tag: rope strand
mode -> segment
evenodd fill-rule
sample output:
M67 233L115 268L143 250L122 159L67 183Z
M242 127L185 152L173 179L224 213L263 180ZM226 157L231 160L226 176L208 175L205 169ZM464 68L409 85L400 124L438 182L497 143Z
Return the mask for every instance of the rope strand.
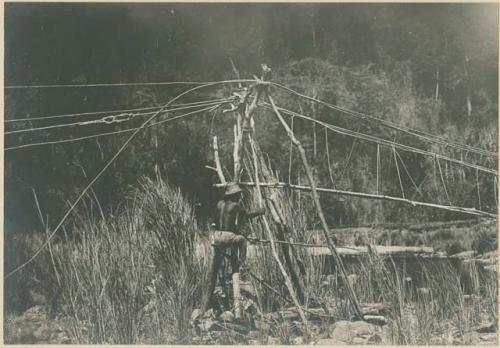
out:
M33 121L46 120L62 118L69 118L83 116L104 114L125 113L140 111L157 110L161 109L161 106L153 106L149 107L145 107L128 109L112 110L107 110L88 112L79 113L63 114L56 115L42 116L22 118L15 118L4 120L4 123L7 123ZM205 102L191 102L193 103L174 104L171 106L177 107L184 106L200 104ZM220 99L218 100L212 100L215 101L222 101L226 99Z
M478 165L456 159L429 151L398 143L374 136L356 132L348 129L332 125L323 121L315 120L313 118L282 108L277 108L282 112L289 115L293 115L322 125L334 132L340 134L365 140L366 141L375 143L389 147L394 147L408 152L412 152L432 157L436 157L447 161L483 171L490 174L499 175L496 170L488 168ZM265 105L266 108L271 109L268 105Z
M255 80L247 79L238 79L234 80L217 81L207 82L185 81L161 82L144 82L122 83L112 83L90 84L74 84L48 85L13 85L3 87L6 89L37 89L60 88L78 88L101 87L113 87L136 86L155 86L178 85L207 85L225 83L246 83L255 82Z
M54 125L34 128L22 129L12 131L8 131L4 133L5 135L20 134L18 133L32 132L44 130L63 128L70 127L93 125L98 124L111 124L120 123L132 120L137 117L151 115L157 111L150 111L152 112L140 113L123 113L115 115L107 115L102 118L94 120L75 122L76 123L60 124ZM211 105L215 105L220 103L218 100L213 102L205 102L204 104L200 104L164 110L162 113L182 110ZM227 98L226 101L230 101Z
M116 153L82 191L75 201L71 205L67 211L63 216L55 228L45 241L28 260L7 274L4 278L5 280L22 269L32 262L48 244L58 231L75 208L92 186L118 157L123 152L126 147L140 131L166 108L175 101L181 98L181 97L199 89L227 82L214 82L216 83L207 84L194 87L186 91L181 93L172 99L166 104L165 104L161 110L147 119L141 126L137 128L131 136L127 139Z
M103 136L107 136L130 132L139 129L140 127L135 128L131 128L123 130L101 133L93 135L76 138L66 139L54 141L50 141L35 143L26 144L17 146L9 147L5 148L4 151L8 151L13 150L26 148L35 146L52 145L56 144L74 142L89 139L98 138ZM191 115L200 113L209 110L213 108L212 106L206 108L177 116L151 124L145 127L146 128L152 127L163 123L171 121Z
M497 153L468 145L450 141L444 138L423 131L402 126L392 122L366 114L343 108L300 93L283 85L272 82L270 83L279 88L301 97L318 103L327 107L343 113L363 120L367 120L377 122L394 130L401 131L424 140L459 149L463 151L468 151L492 157L498 157Z

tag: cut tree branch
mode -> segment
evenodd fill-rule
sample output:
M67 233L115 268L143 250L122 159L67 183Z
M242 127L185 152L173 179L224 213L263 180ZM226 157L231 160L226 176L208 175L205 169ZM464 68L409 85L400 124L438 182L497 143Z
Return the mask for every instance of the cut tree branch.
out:
M451 211L497 219L498 215L473 208L469 208L445 205L415 201L409 199L377 194L373 194L326 188L315 188L318 192L349 196L360 198L392 201L404 203L414 206L420 206L446 210ZM283 182L276 182L274 183L260 183L260 187L281 188L289 188L301 191L312 191L312 188L309 186L290 184ZM255 182L240 182L239 185L252 187L255 186ZM221 187L226 184L215 184L216 187Z
M300 142L295 137L293 132L289 127L277 108L272 97L267 92L267 97L275 114L285 129L289 137L297 148L300 156L311 188L311 192L318 216L319 216L325 239L332 254L335 258L340 270L351 301L356 313L359 318L363 319L363 315L359 303L353 290L349 283L346 271L343 264L342 260L338 254L329 236L329 228L326 222L319 199L319 195L317 193L316 186L311 169L309 165L303 148Z

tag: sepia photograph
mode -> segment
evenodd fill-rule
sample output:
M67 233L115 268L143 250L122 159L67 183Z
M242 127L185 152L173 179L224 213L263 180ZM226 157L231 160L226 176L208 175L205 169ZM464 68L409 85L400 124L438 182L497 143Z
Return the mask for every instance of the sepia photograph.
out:
M462 3L290 2L8 2L3 3L4 64L3 81L3 344L247 345L498 346L498 279L499 1Z

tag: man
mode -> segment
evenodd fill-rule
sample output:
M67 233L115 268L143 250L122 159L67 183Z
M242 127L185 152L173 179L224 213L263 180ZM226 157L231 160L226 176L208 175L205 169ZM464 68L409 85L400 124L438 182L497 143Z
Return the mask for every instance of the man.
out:
M215 288L218 273L222 262L224 249L230 249L233 278L233 285L239 281L239 272L240 266L246 261L247 245L246 237L240 234L242 226L247 220L264 214L264 208L253 212L248 212L243 208L241 200L242 196L242 189L235 183L228 183L226 187L224 199L217 203L216 220L216 229L213 233L212 243L214 247L214 258L212 262L208 294L210 300L206 302L205 310L214 305L213 292ZM240 317L238 294L239 290L237 290L235 296L235 311L236 319Z
M247 246L246 239L241 233L241 227L250 219L264 214L264 209L260 209L254 212L247 212L242 206L241 200L242 196L242 189L235 183L228 183L225 192L225 198L217 203L216 224L216 230L214 233L214 239L213 243L217 251L222 248L233 247L238 254L238 260L240 265L246 260L246 250Z

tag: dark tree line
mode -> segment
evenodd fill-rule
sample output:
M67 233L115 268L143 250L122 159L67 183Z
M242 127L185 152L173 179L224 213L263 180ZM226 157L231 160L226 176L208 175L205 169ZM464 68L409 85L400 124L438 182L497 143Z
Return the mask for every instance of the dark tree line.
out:
M145 81L199 81L235 78L228 58L233 59L244 78L259 74L259 65L264 62L273 67L273 78L304 93L345 107L491 151L497 151L498 77L498 4L147 4L5 4L5 85L126 82ZM11 151L5 153L5 208L7 233L20 233L39 228L31 188L37 192L44 211L53 223L62 215L68 203L111 157L128 135L114 137ZM216 130L211 129L211 114L196 120L144 131L96 185L95 191L104 207L109 210L137 181L140 175L153 175L156 163L169 181L180 186L199 206L200 217L208 217L218 192L210 186L215 182L215 174L203 168L213 160L208 149L210 132L217 132L228 141L221 148L230 154L230 119L218 121ZM5 90L5 119L158 105L181 91L178 87L118 87L112 88L39 89ZM373 192L374 147L338 137L330 137L336 184L346 189ZM382 214L373 202L331 197L324 197L332 223L353 224L407 218L449 219L457 216L424 211L420 213L389 204ZM281 105L345 127L379 136L393 137L392 132L352 120L278 92L277 99ZM259 140L285 177L287 170L288 142L284 136L276 137L278 126L269 115L258 120ZM450 196L456 205L478 206L474 173L451 166L444 168ZM6 136L6 146L31 142L83 136L104 131L127 128L128 125L77 127ZM431 168L430 162L411 155L401 154L417 182L422 183ZM305 123L296 130L308 147L309 155L314 156L314 138L324 146L324 132ZM494 202L491 177L480 176L483 209L493 210ZM322 148L317 150L316 168L319 182L327 186L329 175ZM448 154L496 168L496 160L444 149ZM392 168L385 176L386 193L398 194L399 184ZM421 191L428 191L421 199L445 201L431 192L433 181L424 181ZM194 94L187 102L213 98L216 91ZM18 124L24 127L51 125L55 120ZM410 137L400 136L399 141L412 145L422 145ZM414 187L406 177L403 185L410 192ZM382 160L388 162L391 154L386 152Z

